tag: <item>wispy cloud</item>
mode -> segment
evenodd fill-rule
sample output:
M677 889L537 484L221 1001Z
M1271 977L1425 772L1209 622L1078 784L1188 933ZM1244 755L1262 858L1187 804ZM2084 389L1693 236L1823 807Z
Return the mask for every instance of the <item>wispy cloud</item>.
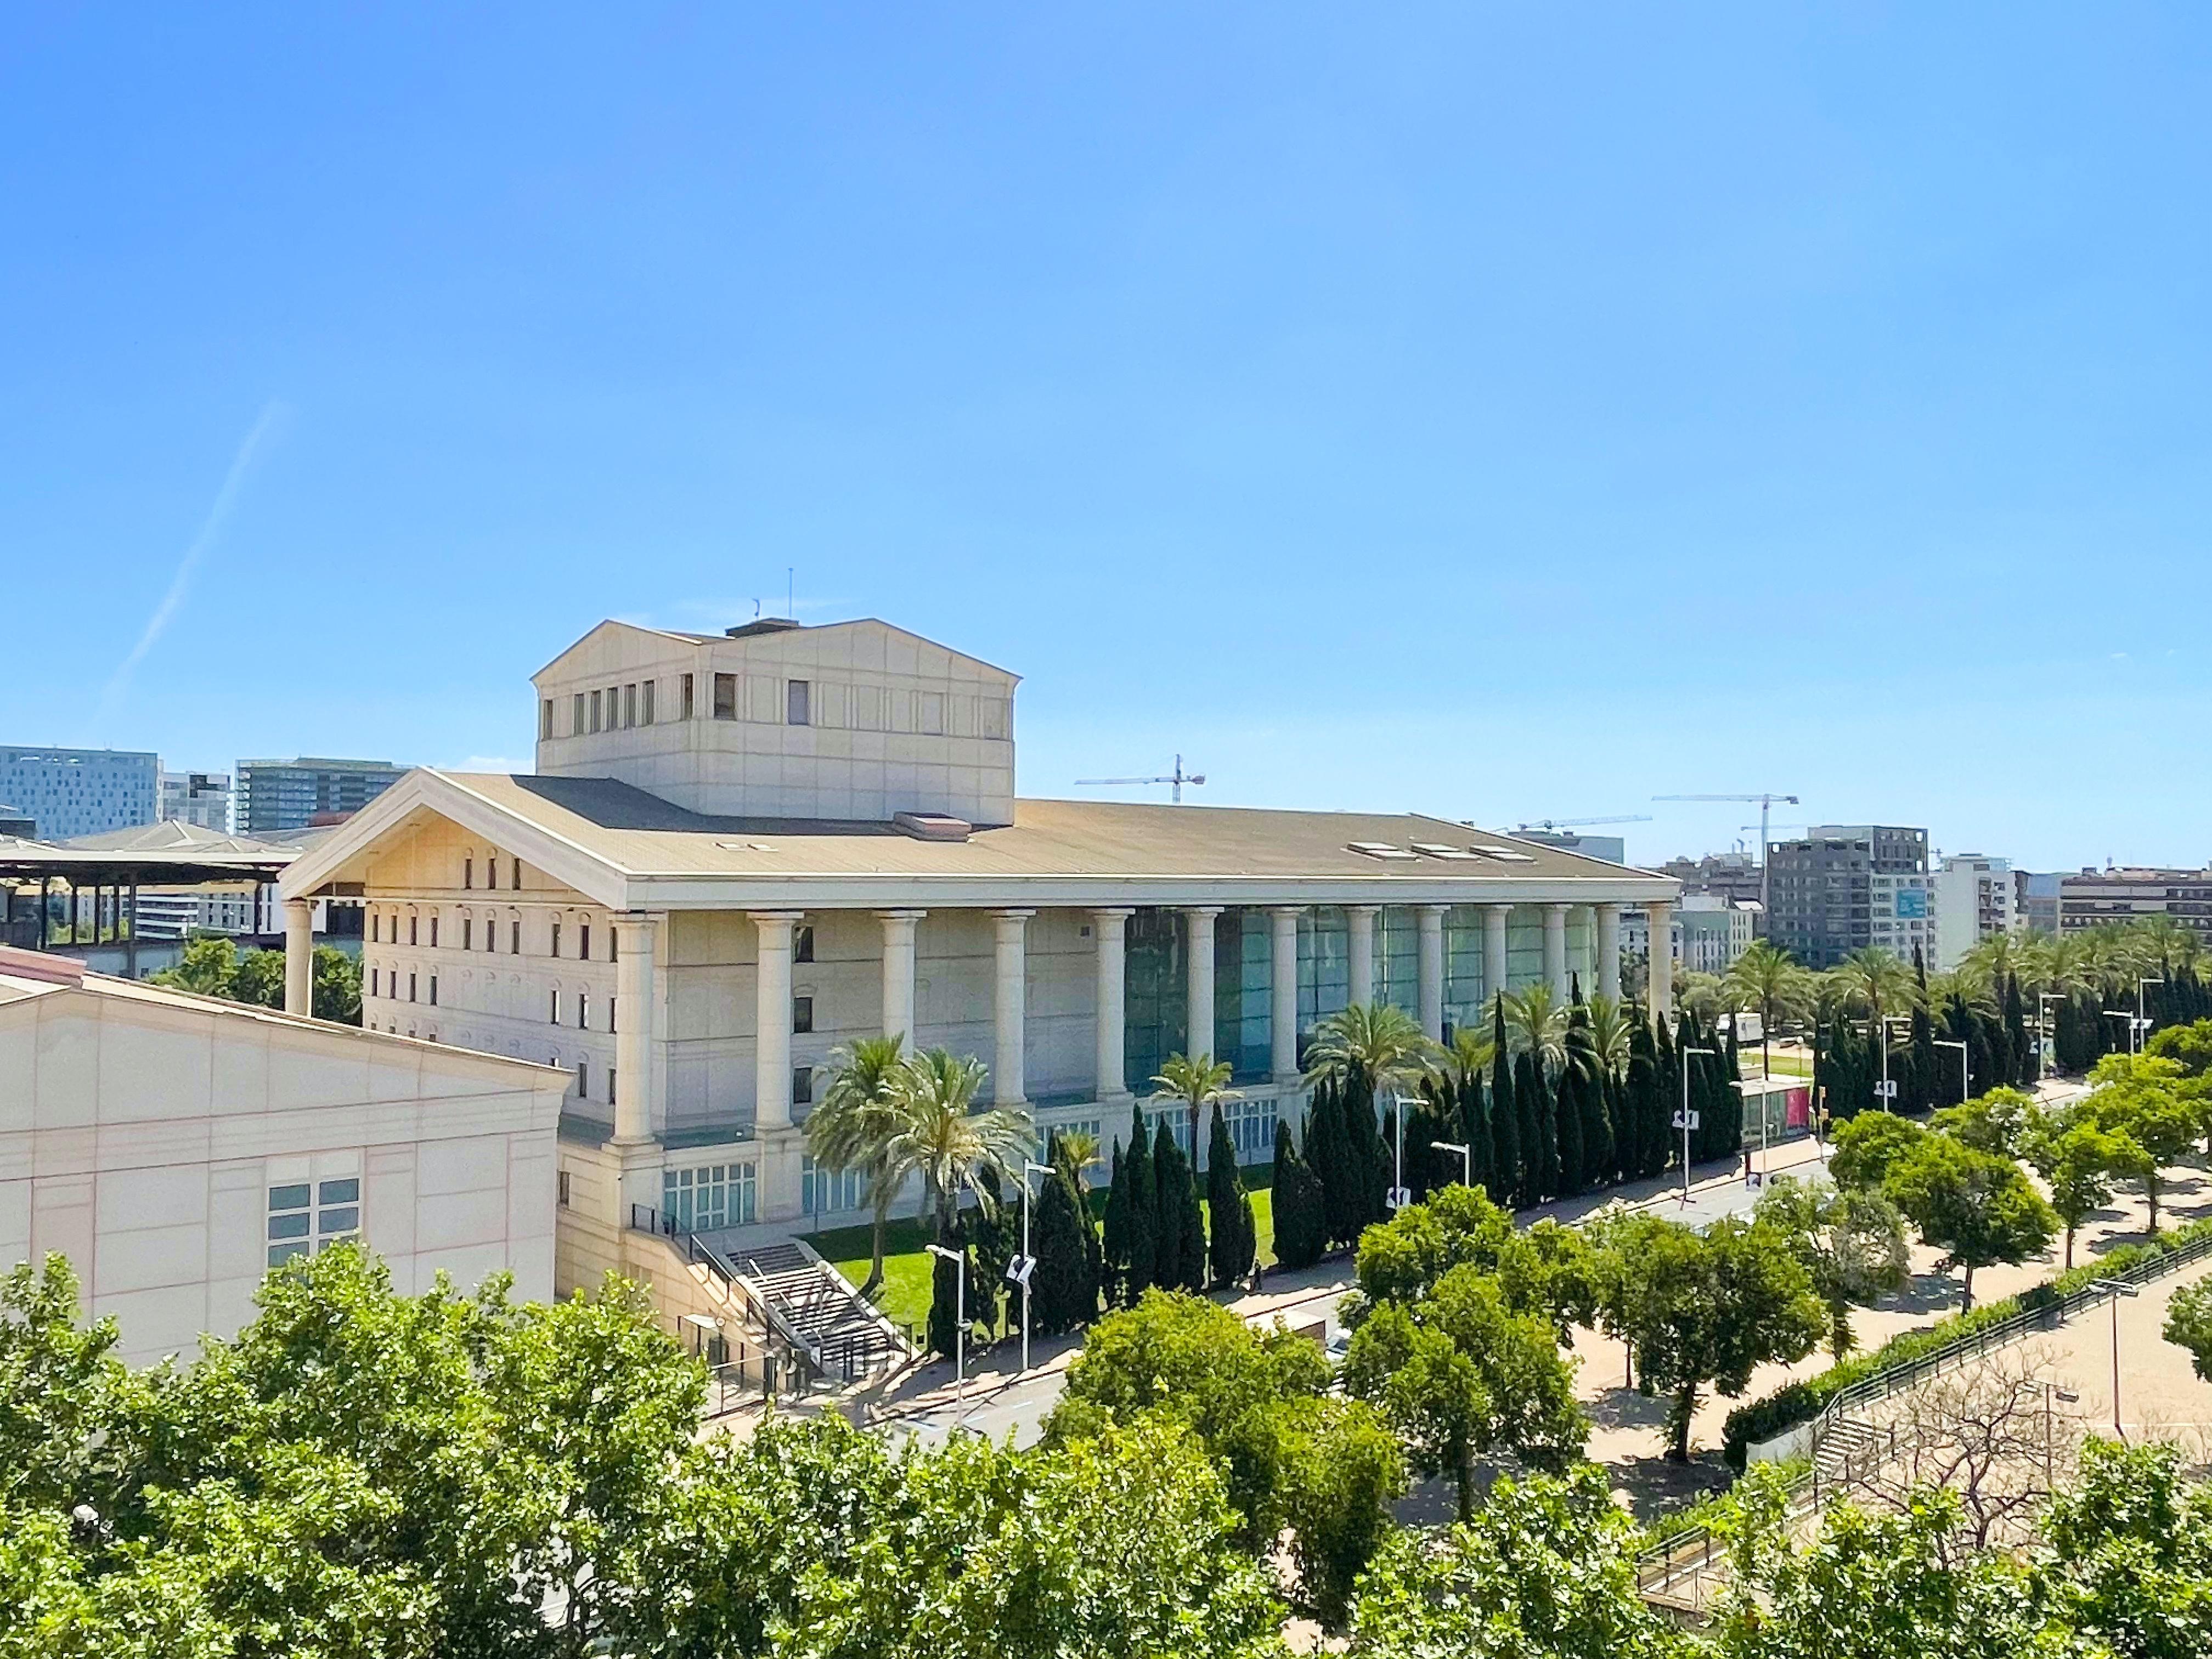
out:
M102 713L112 713L127 693L133 672L160 639L185 599L198 567L220 536L261 450L281 428L290 415L289 407L277 399L267 404L237 450L215 501L179 562L167 592L149 619L137 641L111 678L102 696Z

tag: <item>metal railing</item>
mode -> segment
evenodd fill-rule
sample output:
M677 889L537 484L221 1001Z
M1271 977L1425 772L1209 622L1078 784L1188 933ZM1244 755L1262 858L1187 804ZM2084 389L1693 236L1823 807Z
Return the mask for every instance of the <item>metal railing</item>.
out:
M726 1290L735 1285L737 1273L720 1255L692 1232L678 1225L676 1218L653 1206L635 1203L630 1206L630 1229L655 1234L675 1242L690 1264L704 1266Z
M1823 1442L1839 1425L1851 1420L1851 1411L1902 1393L1968 1361L2100 1306L2118 1293L2112 1285L2141 1285L2212 1255L2212 1230L2186 1244L2138 1261L2069 1292L1964 1334L1926 1352L1901 1358L1838 1392L1811 1421L1810 1468L1792 1482L1791 1518L1819 1505L1822 1486L1820 1456ZM1638 1590L1648 1599L1702 1607L1702 1598L1681 1596L1679 1587L1711 1571L1718 1553L1710 1530L1700 1523L1646 1548L1638 1557ZM1847 1488L1862 1476L1847 1455L1840 1483Z

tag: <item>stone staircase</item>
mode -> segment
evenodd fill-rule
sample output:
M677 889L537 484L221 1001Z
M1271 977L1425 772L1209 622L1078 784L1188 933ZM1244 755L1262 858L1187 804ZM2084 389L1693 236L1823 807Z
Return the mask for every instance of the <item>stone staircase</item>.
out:
M785 1242L726 1253L726 1260L755 1305L785 1343L804 1355L819 1375L832 1383L854 1381L909 1360L914 1351L897 1329L838 1272L801 1243Z

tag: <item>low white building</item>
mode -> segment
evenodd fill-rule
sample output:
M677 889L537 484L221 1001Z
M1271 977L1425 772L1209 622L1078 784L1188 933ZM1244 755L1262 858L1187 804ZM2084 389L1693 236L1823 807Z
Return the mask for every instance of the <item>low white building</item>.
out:
M562 1216L562 1287L590 1283L628 1251L623 1230L664 1221L702 1233L851 1213L861 1183L819 1176L805 1158L803 1121L838 1045L884 1033L981 1058L991 1098L1028 1105L1040 1125L1115 1135L1169 1054L1207 1051L1231 1063L1243 1097L1236 1130L1244 1158L1267 1157L1278 1112L1296 1122L1304 1042L1319 1019L1352 1002L1394 1001L1434 1035L1478 1019L1491 993L1540 981L1618 994L1623 913L1646 905L1664 922L1678 884L1648 873L1419 815L1297 812L1014 797L1013 674L872 619L804 629L783 623L700 635L604 623L538 674L538 773L514 776L414 771L293 863L283 879L294 1006L304 1002L307 905L319 900L364 906L364 1019L374 1028L556 1065L570 1076L561 1153L576 1195Z
M1724 974L1747 951L1755 936L1761 908L1756 902L1732 899L1716 893L1684 894L1674 910L1669 929L1671 961L1677 969L1717 975ZM1640 912L1626 913L1622 927L1622 949L1632 958L1649 961L1649 925Z
M137 1364L194 1348L202 1333L230 1335L252 1318L252 1297L270 1265L345 1237L361 1237L390 1265L396 1289L418 1293L442 1270L469 1287L496 1270L513 1273L518 1297L546 1299L554 1289L557 1122L566 1079L544 1066L93 975L67 958L0 947L0 1264L66 1254L77 1272L90 1316L118 1317L123 1358Z

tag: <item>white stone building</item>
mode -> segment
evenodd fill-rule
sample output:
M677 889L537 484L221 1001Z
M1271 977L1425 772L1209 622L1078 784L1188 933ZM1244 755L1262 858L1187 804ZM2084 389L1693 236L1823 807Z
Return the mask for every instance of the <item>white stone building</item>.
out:
M441 1269L470 1287L495 1270L512 1272L518 1297L545 1299L554 1285L557 1122L566 1079L538 1066L94 975L64 957L0 947L0 1264L65 1253L76 1269L89 1315L118 1318L122 1357L136 1364L194 1349L202 1333L230 1335L251 1319L253 1293L270 1265L343 1237L360 1237L387 1262L400 1291L425 1291Z
M1945 855L1931 878L1935 950L1929 963L1931 971L1954 969L1967 951L1984 939L2022 929L2026 922L2018 905L2015 876L2008 860L1977 854Z
M1298 1100L1301 1042L1321 1017L1356 1000L1399 1002L1433 1034L1475 1018L1491 991L1541 979L1617 994L1623 908L1668 908L1673 880L1423 817L1015 799L1012 675L878 621L809 627L757 625L716 636L604 623L538 674L538 772L530 776L412 773L301 856L283 878L295 999L304 1000L306 905L319 897L364 906L365 1020L377 1029L559 1066L570 1075L562 1153L576 1194L562 1218L564 1289L616 1263L626 1225L664 1214L701 1233L850 1212L860 1184L817 1176L805 1159L801 1124L834 1048L884 1032L983 1058L998 1101L1028 1103L1041 1125L1115 1133L1168 1053L1209 1050L1237 1068L1243 1155L1264 1158L1278 1110Z

